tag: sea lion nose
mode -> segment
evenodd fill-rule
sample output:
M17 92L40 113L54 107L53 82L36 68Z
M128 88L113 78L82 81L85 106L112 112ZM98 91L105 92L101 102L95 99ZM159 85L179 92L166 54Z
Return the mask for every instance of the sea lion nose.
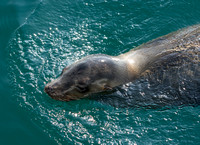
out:
M44 89L46 93L50 94L54 92L54 89L50 86L47 85L47 87L46 85Z

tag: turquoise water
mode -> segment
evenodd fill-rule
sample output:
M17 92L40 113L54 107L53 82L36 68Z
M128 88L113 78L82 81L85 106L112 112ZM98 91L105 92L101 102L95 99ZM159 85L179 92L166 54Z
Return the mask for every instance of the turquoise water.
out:
M199 75L192 77L189 81L185 78L179 80L178 86L179 90L171 84L167 85L159 85L159 80L152 84L147 80L140 80L117 88L112 94L106 95L104 94L94 95L89 98L81 100L68 102L62 102L53 100L44 93L43 89L46 83L57 77L61 72L62 68L87 55L101 53L112 55L117 55L124 53L137 46L143 43L153 39L184 27L200 23L200 1L170 0L157 0L147 1L137 0L127 1L79 0L75 1L49 0L35 1L27 2L22 0L17 2L2 2L1 21L1 44L3 49L1 51L1 78L2 82L0 88L2 93L1 110L1 144L7 144L90 144L200 144L200 107L194 103L193 97L200 98L199 87L200 80ZM178 103L174 103L174 98L179 98Z

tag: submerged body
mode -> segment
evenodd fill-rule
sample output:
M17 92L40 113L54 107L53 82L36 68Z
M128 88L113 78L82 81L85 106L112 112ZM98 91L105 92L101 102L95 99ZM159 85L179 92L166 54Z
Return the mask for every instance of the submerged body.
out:
M99 92L110 89L125 83L131 82L143 75L147 72L151 71L155 69L161 68L165 66L176 65L183 65L183 60L194 63L200 63L200 25L195 25L169 34L158 38L144 44L124 54L117 56L101 55L103 54L88 56L78 61L71 65L64 68L62 74L55 80L51 82L45 86L45 91L48 95L57 100L68 101L78 99L85 97L89 94Z

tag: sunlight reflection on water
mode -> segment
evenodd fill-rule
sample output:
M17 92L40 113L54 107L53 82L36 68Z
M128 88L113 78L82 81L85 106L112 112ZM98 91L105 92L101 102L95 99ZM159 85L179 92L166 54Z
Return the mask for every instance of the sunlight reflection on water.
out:
M176 144L180 142L184 143L190 140L198 141L200 139L195 137L200 130L191 128L199 127L199 117L198 113L199 107L179 107L186 102L193 101L193 96L198 95L199 92L193 89L198 88L199 80L195 81L195 76L189 79L182 74L177 73L172 77L164 78L177 69L175 69L159 74L153 75L148 78L142 78L133 83L129 83L119 87L109 94L104 94L92 95L90 99L86 99L69 102L61 102L53 100L43 92L45 84L58 76L64 67L87 55L101 53L116 55L123 53L138 45L162 34L168 33L181 27L173 23L171 15L164 17L162 13L166 13L165 9L170 8L174 11L173 6L179 5L171 1L150 2L145 5L141 2L120 2L116 1L108 2L103 1L95 2L87 2L87 4L83 1L78 2L46 1L40 4L36 10L23 26L16 31L9 45L9 72L15 92L14 96L18 101L20 106L31 113L30 117L43 128L46 133L58 143L63 144L67 143L100 144L148 144L165 143ZM183 72L191 67L200 67L195 65L187 67L179 68ZM198 74L199 70L194 69L194 74ZM176 108L166 109L165 106L171 107L170 105ZM191 132L191 136L188 136L187 132ZM182 27L190 24L183 24ZM180 140L183 136L186 139ZM191 90L187 95L187 90ZM182 15L181 11L177 14ZM180 104L177 104L177 99Z

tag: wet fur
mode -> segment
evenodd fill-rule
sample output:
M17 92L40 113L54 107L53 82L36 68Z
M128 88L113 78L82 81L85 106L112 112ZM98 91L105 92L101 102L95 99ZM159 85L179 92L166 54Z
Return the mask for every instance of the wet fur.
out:
M200 25L195 25L169 34L158 38L144 44L124 54L122 54L116 57L107 55L100 54L88 56L78 61L71 65L64 68L62 73L60 77L45 86L45 92L53 98L58 100L67 101L79 99L85 97L89 94L104 91L125 83L131 82L140 77L146 75L150 73L154 73L156 70L169 68L173 66L179 66L189 62L200 64Z

